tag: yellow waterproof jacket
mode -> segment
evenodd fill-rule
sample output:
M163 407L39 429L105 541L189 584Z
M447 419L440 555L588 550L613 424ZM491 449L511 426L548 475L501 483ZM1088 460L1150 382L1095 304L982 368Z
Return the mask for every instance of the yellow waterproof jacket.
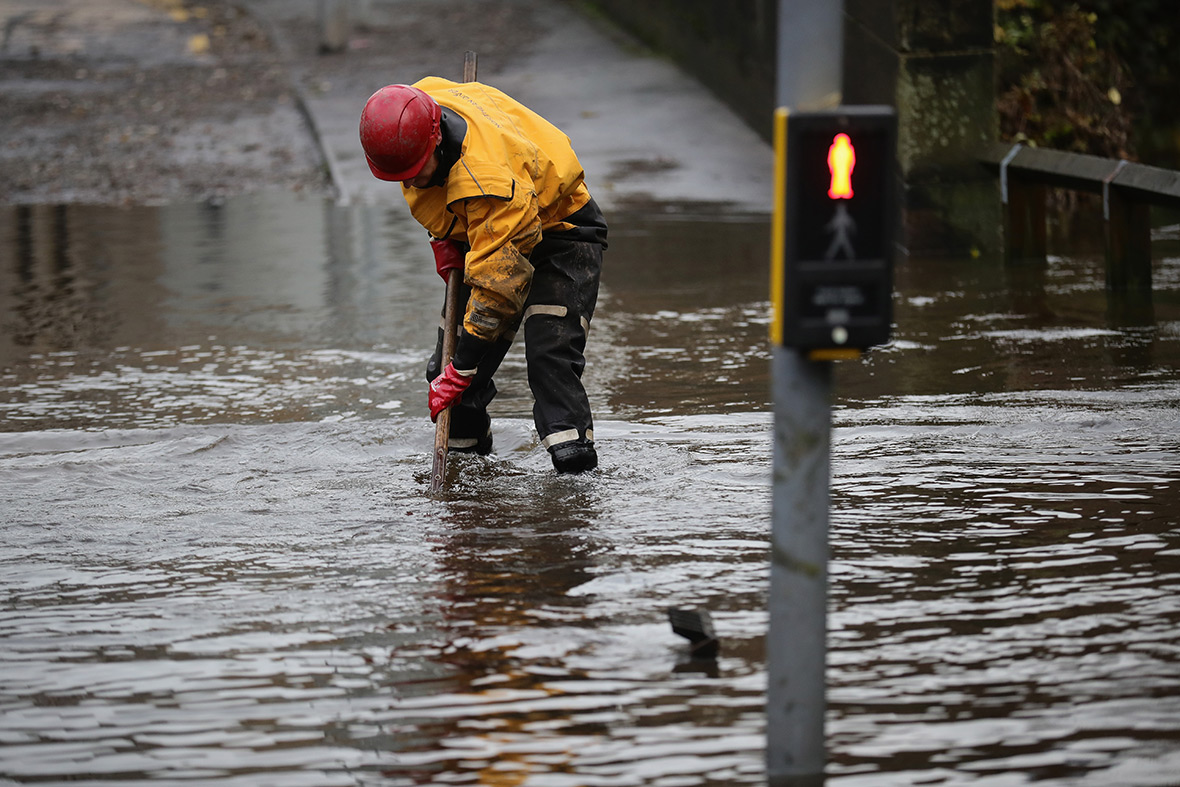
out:
M521 314L534 271L527 258L546 231L564 230L572 227L563 220L587 204L591 197L583 182L585 175L566 135L542 117L494 87L475 82L460 83L429 76L414 84L443 107L457 114L468 124L460 155L441 186L418 189L403 182L403 193L413 215L435 238L453 239L471 246L465 258L464 280L473 290L462 325L468 334L489 341L498 338Z

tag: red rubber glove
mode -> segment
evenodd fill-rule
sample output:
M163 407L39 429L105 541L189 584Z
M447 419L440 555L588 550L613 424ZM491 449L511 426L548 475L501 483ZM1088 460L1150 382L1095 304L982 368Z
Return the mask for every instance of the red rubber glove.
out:
M449 363L441 374L432 381L429 387L428 402L432 422L437 420L439 413L456 402L461 396L465 389L471 384L475 371L466 374L457 371L453 365Z
M463 271L465 255L461 248L455 241L447 240L431 239L431 244L436 263L436 269L444 282L448 282L448 274L450 270L456 270Z

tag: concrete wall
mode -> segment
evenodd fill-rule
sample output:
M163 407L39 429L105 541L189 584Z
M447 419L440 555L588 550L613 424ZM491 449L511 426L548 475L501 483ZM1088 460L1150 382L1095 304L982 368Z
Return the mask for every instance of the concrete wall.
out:
M778 0L589 0L585 0L585 4L599 12L613 23L629 31L655 51L668 55L681 67L717 95L754 129L769 141L773 114Z
M847 104L881 103L896 107L899 117L899 156L905 187L906 210L903 243L915 253L989 251L999 247L999 210L994 179L975 161L979 149L997 138L993 52L994 0L845 0L843 100ZM585 0L587 4L659 52L666 54L720 97L769 142L775 94L778 0Z
M886 103L896 107L899 118L898 154L905 185L905 238L911 252L959 252L972 249L990 251L998 248L1000 218L994 178L977 163L978 153L998 136L998 118L995 106L994 9L992 0L845 0L844 102L851 104Z

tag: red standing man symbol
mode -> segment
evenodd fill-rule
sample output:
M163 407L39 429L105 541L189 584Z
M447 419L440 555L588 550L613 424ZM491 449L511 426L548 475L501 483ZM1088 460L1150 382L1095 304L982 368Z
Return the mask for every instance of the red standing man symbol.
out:
M848 135L844 133L839 133L834 137L828 153L827 162L831 174L831 178L828 196L832 199L849 199L853 197L851 178L856 162L855 150Z

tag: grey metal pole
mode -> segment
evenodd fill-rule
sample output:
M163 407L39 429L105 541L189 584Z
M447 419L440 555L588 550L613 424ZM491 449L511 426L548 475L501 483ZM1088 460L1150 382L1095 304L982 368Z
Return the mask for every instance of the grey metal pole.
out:
M767 760L770 783L776 787L810 787L822 784L826 757L824 718L826 707L826 636L831 379L831 362L811 362L794 349L774 347L772 377L775 394L773 504L769 637L767 645L768 675Z
M794 349L775 345L772 358L772 379L775 405L769 629L768 637L767 754L768 781L774 787L817 787L823 784L826 761L824 718L826 707L826 624L831 428L831 361L813 362ZM840 105L842 89L843 0L779 0L776 104L795 110L813 110Z
M318 0L317 10L320 33L319 52L324 53L340 53L347 49L351 28L349 20L349 0Z
M776 86L777 105L799 110L815 110L835 107L842 101L843 0L779 0L778 19Z

